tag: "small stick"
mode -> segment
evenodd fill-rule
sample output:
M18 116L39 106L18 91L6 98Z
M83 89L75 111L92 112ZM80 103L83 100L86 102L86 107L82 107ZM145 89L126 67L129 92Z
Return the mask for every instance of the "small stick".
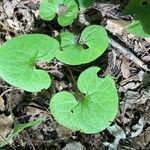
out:
M146 71L150 71L150 70L146 64L140 59L129 50L129 49L122 45L114 39L111 37L109 37L109 39L110 45L111 45L118 50L124 55L124 57L132 61L138 66L142 68L142 69Z

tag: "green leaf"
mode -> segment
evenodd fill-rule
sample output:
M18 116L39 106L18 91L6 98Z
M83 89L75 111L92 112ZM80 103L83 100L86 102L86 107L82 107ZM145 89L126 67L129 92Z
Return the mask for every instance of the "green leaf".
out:
M31 34L27 35L24 35L18 36L10 40L9 40L0 47L0 77L7 82L12 85L30 92L37 92L41 90L42 89L46 89L50 86L51 82L51 80L47 72L42 70L38 69L35 68L35 64L37 60L42 61L48 62L52 59L53 59L57 50L58 48L59 50L59 45L58 41L46 35L38 34Z
M138 11L140 11L141 4L140 6L141 0L129 0L129 2L128 3L124 9L123 13L127 15L134 14L138 13Z
M62 51L60 50L57 52L56 57L57 59L66 64L75 65L83 64L88 63L96 59L101 55L102 55L108 46L108 38L106 30L101 26L97 25L93 25L86 27L81 34L81 37L79 38L80 42L76 42L78 37L69 32L64 32L60 34L61 40L61 45Z
M129 30L127 31L138 36L143 37L148 37L146 38L150 37L150 30L149 25L150 27L150 22L149 15L147 18L145 17L147 21L143 21L145 22L141 21L144 19L138 20L133 20L133 22L129 25L127 30Z
M57 19L59 24L62 26L66 26L70 24L77 18L78 8L77 3L73 0L42 0L40 6L40 17L45 20L51 20L55 18L56 14L58 15L58 19Z
M23 130L26 128L28 128L36 125L40 125L45 119L46 118L40 118L38 119L34 120L36 121L32 121L28 123L21 124L17 124L12 131L13 132L9 134L11 135L7 135L9 136L5 139L5 143L4 141L1 145L0 143L0 147L2 147L8 144L11 144L12 143L12 139L16 136Z
M85 10L85 9L93 4L95 0L76 0L79 6L80 10Z
M35 120L28 123L21 124L17 124L14 128L11 136L13 135L13 136L18 134L23 130L26 128L27 128L41 124L45 119L46 118L39 118Z
M125 7L124 12L125 14L129 15L133 15L134 19L132 23L128 25L127 31L136 35L143 37L150 37L150 18L149 20L150 16L150 0L130 0L127 6Z
M109 75L104 78L99 78L97 77L97 73L100 69L97 67L90 67L82 73L81 74L78 80L78 86L79 90L83 93L82 95L86 94L80 99L76 100L74 96L70 93L65 91L61 92L58 93L53 96L50 102L50 106L49 107L52 114L57 122L66 127L76 131L80 131L89 134L100 132L109 126L115 117L117 113L118 109L118 99L117 92L114 81L113 80L111 76Z

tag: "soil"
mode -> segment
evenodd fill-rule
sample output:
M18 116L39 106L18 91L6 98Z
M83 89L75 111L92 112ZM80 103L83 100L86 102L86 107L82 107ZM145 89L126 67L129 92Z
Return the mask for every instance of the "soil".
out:
M125 0L116 0L115 2L111 0L99 0L84 12L87 20L91 24L97 24L105 26L106 29L111 40L108 48L102 56L93 62L86 65L74 66L65 65L55 59L49 63L40 64L41 69L42 68L52 75L53 83L51 87L38 93L30 93L16 88L8 84L0 78L0 140L4 133L7 134L12 130L15 122L20 123L25 123L37 118L46 116L46 120L40 125L23 130L15 139L14 137L12 144L3 147L4 150L57 150L98 150L138 150L142 149L146 150L150 150L150 76L149 72L150 62L150 39L146 38L141 38L128 33L123 30L126 23L132 19L131 16L126 16L122 15L120 8L127 4ZM50 100L53 94L63 90L75 91L72 76L73 75L75 80L77 79L81 72L91 66L98 66L102 68L102 70L99 74L101 77L111 73L115 81L118 90L119 100L119 107L117 116L110 126L105 130L97 134L88 135L78 132L74 132L59 125L52 117L48 110ZM55 36L66 29L76 33L80 32L84 27L84 23L81 16L71 25L63 28L59 25L55 19L51 21L45 21L40 19L38 10L39 6L39 0L0 0L0 44L18 35L32 33L43 33L51 36Z

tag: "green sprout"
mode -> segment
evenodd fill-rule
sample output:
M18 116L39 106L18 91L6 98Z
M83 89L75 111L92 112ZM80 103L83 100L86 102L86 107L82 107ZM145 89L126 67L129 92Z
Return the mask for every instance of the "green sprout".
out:
M54 19L57 13L58 19L57 17L58 23L62 26L66 26L71 24L77 17L78 12L78 8L77 3L73 0L43 0L42 2L41 0L40 9L40 17L45 20L49 20L47 21Z

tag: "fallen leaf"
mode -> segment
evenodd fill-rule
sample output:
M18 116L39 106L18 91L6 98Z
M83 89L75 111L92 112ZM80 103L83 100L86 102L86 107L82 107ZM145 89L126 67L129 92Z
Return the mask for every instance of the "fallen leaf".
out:
M107 22L106 29L113 33L114 34L120 34L125 30L125 26L127 26L128 22L126 21L119 21L121 20L117 21L119 20L108 19Z
M128 60L124 58L122 61L121 67L121 71L123 76L125 79L130 77L130 64Z
M14 10L18 3L17 0L7 1L9 0L5 0L3 1L4 5L3 8L5 12L5 13L9 19L10 18L13 17Z
M112 143L106 142L102 143L106 146L108 146L108 150L116 150L118 146L119 142L121 139L125 139L126 137L126 135L122 128L116 124L114 124L114 125L107 128L107 129L111 135L112 135L116 138L115 139Z
M135 140L136 145L140 146L143 150L144 149L146 145L150 142L150 126L148 129Z
M70 143L65 146L62 150L83 150L83 146L80 142L76 143L78 142L73 142L75 143Z
M1 114L0 117L0 145L6 140L4 140L6 137L12 130L13 119L11 115L7 116L6 116L3 114Z
M131 134L132 139L133 137L137 137L143 130L145 123L145 122L144 118L140 118L138 124L134 125L132 128L133 132L132 130Z

